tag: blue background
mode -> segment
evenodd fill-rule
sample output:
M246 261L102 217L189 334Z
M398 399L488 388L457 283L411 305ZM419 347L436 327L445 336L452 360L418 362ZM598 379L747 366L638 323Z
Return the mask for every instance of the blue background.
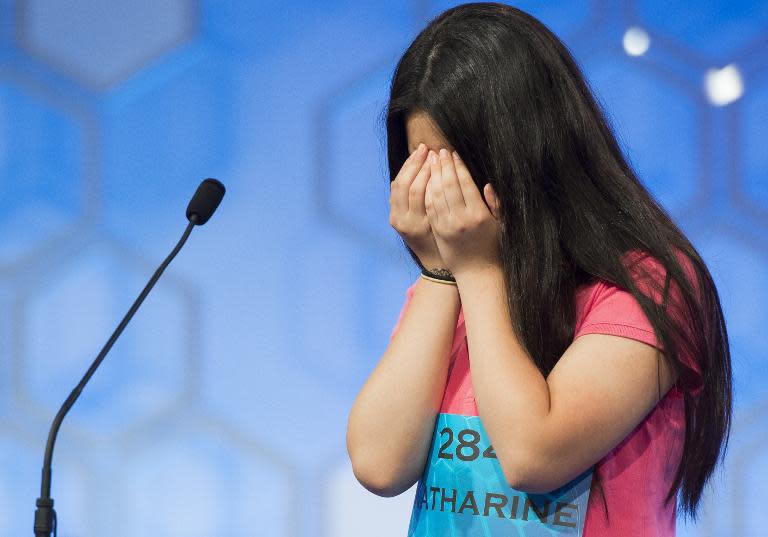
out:
M203 177L221 178L229 190L216 216L194 234L100 369L63 426L55 451L53 488L62 536L404 536L415 488L395 498L377 498L354 481L345 450L346 417L354 397L385 348L408 286L418 274L388 223L388 189L383 132L376 120L386 102L387 84L396 61L427 20L454 4L421 0L375 2L113 0L0 0L0 427L0 535L30 535L43 449L51 418L183 228L185 204ZM717 281L731 337L736 387L736 416L726 464L710 483L698 527L679 526L679 535L763 535L766 519L763 499L768 473L765 437L768 432L768 261L768 4L760 1L530 1L513 3L540 18L566 42L582 66L640 176L702 252ZM734 63L744 81L744 96L727 106L713 106L703 89L706 71ZM639 58L625 54L621 38L630 26L642 27L651 37L650 50Z

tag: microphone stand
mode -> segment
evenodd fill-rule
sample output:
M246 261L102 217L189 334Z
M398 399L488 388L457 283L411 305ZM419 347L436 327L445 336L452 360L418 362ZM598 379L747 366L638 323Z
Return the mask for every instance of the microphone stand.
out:
M134 315L166 268L179 252L187 240L193 228L198 222L199 218L198 214L193 213L188 215L189 223L177 244L155 272L97 356L81 380L64 402L55 417L50 429L46 446L42 471L41 494L36 501L36 508L34 522L34 529L35 537L50 537L52 532L56 537L56 513L53 507L54 501L51 497L52 458L54 446L59 429L63 420L80 395L83 389Z

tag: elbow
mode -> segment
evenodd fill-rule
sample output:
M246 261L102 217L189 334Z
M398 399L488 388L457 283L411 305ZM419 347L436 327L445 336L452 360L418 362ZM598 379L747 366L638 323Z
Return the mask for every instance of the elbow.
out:
M505 476L510 487L518 491L530 494L546 494L558 488L558 486L551 485L536 476L533 476L522 473L506 474L505 471Z
M508 485L514 489L523 492L533 494L544 494L556 489L564 484L557 481L552 470L556 468L554 462L548 463L543 456L520 451L503 457L499 456L499 462L505 479Z
M532 484L530 477L526 472L526 467L506 461L505 463L500 463L502 467L502 471L507 484L512 488L518 491L531 493L535 493L530 488Z
M514 451L508 450L504 452L496 448L497 457L504 477L508 485L516 490L525 491L524 487L528 484L528 457L524 456L522 451L519 447Z
M352 467L354 475L358 482L366 489L377 496L386 497L392 497L400 494L409 488L397 480L392 472L388 472L384 469L375 465L365 465L353 462Z
M366 489L374 494L384 497L396 496L408 489L410 485L399 465L395 464L382 453L375 450L371 451L370 447L355 446L348 441L347 449L353 473L357 481Z
M393 451L377 442L371 442L367 435L359 433L350 425L347 431L346 445L349 458L355 478L363 487L374 494L384 497L396 496L407 490L418 478L411 478L412 471L406 457L401 457L397 451Z

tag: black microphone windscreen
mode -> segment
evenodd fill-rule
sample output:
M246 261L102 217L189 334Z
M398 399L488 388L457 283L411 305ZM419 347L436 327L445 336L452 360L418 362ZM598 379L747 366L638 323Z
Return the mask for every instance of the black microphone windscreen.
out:
M215 211L220 203L225 193L225 186L219 181L212 178L208 178L200 183L187 208L186 213L187 218L191 220L192 214L197 215L196 225L201 225L205 224Z

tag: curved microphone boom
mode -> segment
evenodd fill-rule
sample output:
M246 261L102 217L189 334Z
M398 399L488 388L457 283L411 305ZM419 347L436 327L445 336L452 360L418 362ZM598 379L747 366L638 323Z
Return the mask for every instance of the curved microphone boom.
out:
M80 395L83 389L136 312L159 278L184 245L194 226L205 224L219 205L225 193L225 186L216 179L208 178L200 183L187 208L186 213L189 223L177 244L155 272L97 356L81 380L64 402L55 417L50 429L44 456L41 485L41 496L37 499L34 523L34 533L36 537L50 537L52 530L56 536L57 523L53 500L50 496L51 486L53 450L57 434L63 420Z

